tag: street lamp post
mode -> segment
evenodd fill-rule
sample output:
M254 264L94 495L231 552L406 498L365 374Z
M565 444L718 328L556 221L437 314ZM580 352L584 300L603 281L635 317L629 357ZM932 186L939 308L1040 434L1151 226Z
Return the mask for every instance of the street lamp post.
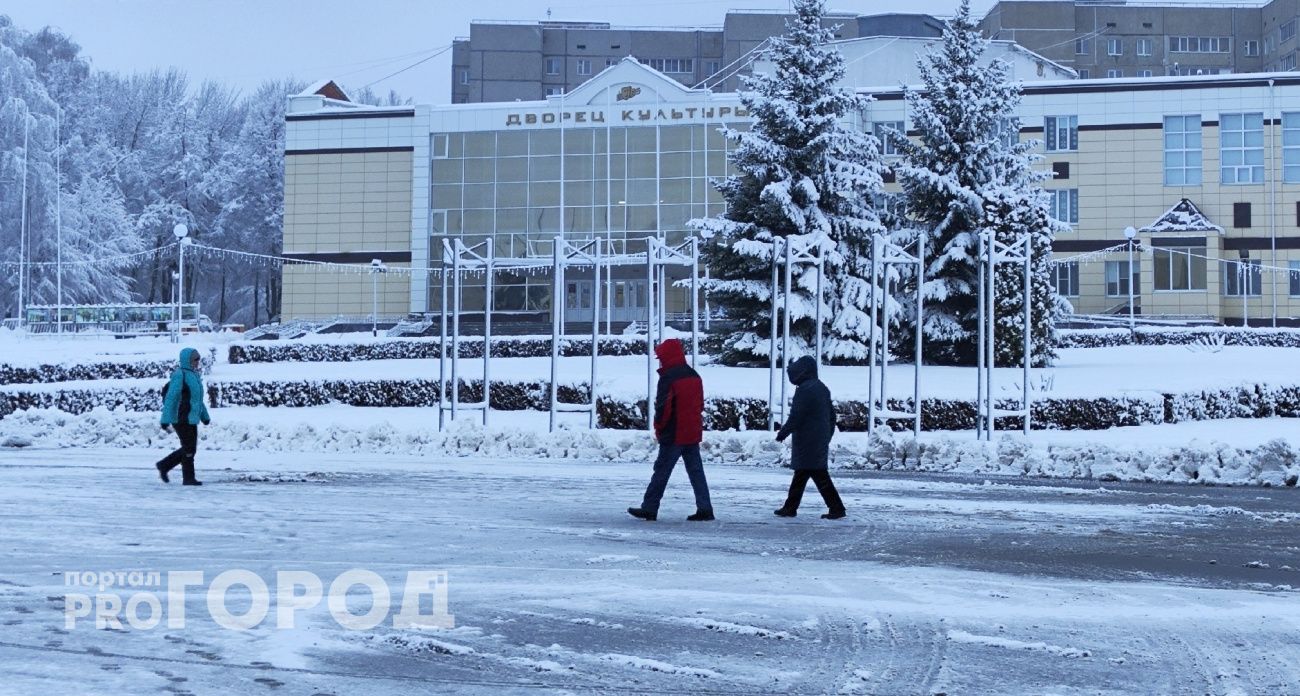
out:
M1248 329L1248 308L1249 292L1251 288L1251 277L1247 260L1249 257L1249 251L1243 248L1239 253L1238 271L1239 279L1238 285L1242 294L1243 302L1243 329Z
M184 264L184 247L191 241L188 237L188 227L182 223L174 226L173 233L178 241L178 273L176 326L174 337L174 342L179 343L180 341L183 306Z
M1135 301L1135 297L1133 259L1133 254L1134 242L1138 231L1132 226L1127 226L1124 231L1127 242L1128 260L1127 267L1128 303L1129 323L1130 333L1135 332L1135 313L1134 309Z
M26 315L25 305L26 299L26 294L29 290L27 283L28 270L27 259L27 190L29 155L29 133L30 117L24 100L24 144L23 151L24 155L23 170L20 228L18 293L18 324L20 328L25 325Z
M388 272L387 266L379 259L372 259L370 271L372 278L372 337L377 337L377 284L379 274Z

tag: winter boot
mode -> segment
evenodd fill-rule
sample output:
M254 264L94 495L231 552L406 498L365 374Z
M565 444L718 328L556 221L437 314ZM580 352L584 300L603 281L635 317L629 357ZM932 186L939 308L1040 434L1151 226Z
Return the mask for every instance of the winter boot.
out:
M159 462L155 465L158 472L160 479L165 483L169 483L169 478L167 469L162 462Z
M821 515L822 519L836 520L846 517L846 510L839 510L837 511L832 511Z
M714 521L716 518L711 510L705 511L697 510L697 513L691 515L686 518L689 521Z
M653 512L650 512L638 507L628 507L627 512L632 516L645 521L656 521L657 517L657 513Z
M187 486L199 486L203 485L202 482L195 479L183 480L182 485Z
M797 516L797 510L783 507L774 511L774 515L781 517L793 518Z

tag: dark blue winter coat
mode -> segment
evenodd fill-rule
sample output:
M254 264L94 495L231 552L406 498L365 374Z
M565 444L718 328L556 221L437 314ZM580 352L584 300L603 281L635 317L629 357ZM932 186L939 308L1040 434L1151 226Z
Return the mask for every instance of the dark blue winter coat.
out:
M160 421L162 425L173 425L181 421L195 426L200 423L209 424L210 418L203 401L204 391L201 376L191 368L191 358L199 353L193 348L186 348L181 351L179 360L180 366L172 374L166 389ZM188 396L187 403L182 403L182 396Z
M778 440L783 440L788 436L793 435L791 464L795 470L825 470L828 466L829 445L833 435L836 419L829 389L818 379L816 362L812 356L805 356L796 360L788 366L787 370L790 381L797 386L788 417L778 433Z

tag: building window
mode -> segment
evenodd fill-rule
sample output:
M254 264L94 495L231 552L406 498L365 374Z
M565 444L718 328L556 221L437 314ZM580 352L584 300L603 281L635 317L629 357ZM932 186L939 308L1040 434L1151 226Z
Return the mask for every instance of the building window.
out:
M1075 51L1076 55L1090 55L1092 52L1092 43L1090 38L1080 38L1075 40Z
M1019 120L1015 118L999 118L995 125L995 136L998 142L1005 148L1010 148L1019 143Z
M1158 248L1153 250L1154 262L1154 286L1156 291L1202 291L1206 289L1206 247L1183 247L1174 249Z
M1164 182L1166 186L1194 186L1202 184L1202 128L1200 114L1190 115L1166 116L1164 120Z
M1079 220L1078 207L1078 188L1073 189L1067 189L1049 190L1048 192L1052 199L1051 216L1059 222L1070 224L1078 224Z
M465 69L459 70L459 81L461 85L468 85L470 82L470 75L469 70Z
M1123 47L1122 40L1118 38L1111 38L1107 40L1107 56L1119 56L1123 54Z
M592 64L590 59L576 59L576 75L592 75Z
M446 158L448 155L448 134L432 134L431 139L431 145L432 157L436 159Z
M720 69L720 61L712 60L704 62L706 76L711 76L717 74Z
M686 74L694 72L694 59L686 58L651 58L649 59L641 59L642 63L654 69L667 74Z
M1296 69L1297 63L1297 55L1295 51L1292 51L1279 59L1278 68L1279 71L1292 71Z
M545 58L545 74L552 76L560 75L562 68L562 60L559 58Z
M1107 69L1107 78L1118 78L1123 77L1123 71L1120 69Z
M1262 183L1264 179L1264 159L1262 113L1226 113L1220 115L1220 136L1221 184L1243 184Z
M895 156L900 154L890 136L889 132L894 131L901 135L906 133L904 121L889 121L887 122L874 122L872 125L872 131L875 136L881 143L881 154L885 156Z
M1047 151L1076 151L1078 147L1078 121L1077 116L1049 116L1045 118L1046 146Z
M1111 297L1128 297L1131 287L1134 293L1140 292L1140 264L1133 263L1131 273L1129 261L1106 261L1104 270L1105 274L1106 296Z
M547 86L545 89L545 96L556 96L564 94L564 88L561 86Z
M1231 53L1231 37L1184 37L1169 36L1169 51L1173 53Z
M1283 171L1283 178L1285 183L1300 183L1300 112L1282 112Z
M1243 42L1243 54L1248 57L1258 57L1260 54L1260 43L1256 40L1247 40Z
M614 65L619 61L615 58L605 58L605 66L606 68L610 67Z
M1300 261L1289 261L1289 296L1300 296Z
M1078 69L1079 79L1090 79L1090 70L1085 68L1083 69Z
M1233 202L1233 227L1240 229L1251 228L1251 204L1248 202Z
M1235 261L1224 260L1220 262L1221 286L1221 295L1240 297L1244 294L1248 296L1260 296L1262 288L1262 280L1261 259L1243 259Z
M1274 48L1274 39L1270 36L1265 36L1263 42L1263 49L1265 55L1272 55Z
M1296 21L1293 19L1281 24L1279 31L1280 42L1284 42L1295 37L1296 33Z
M1053 278L1057 294L1068 297L1075 297L1079 295L1079 265L1077 261L1058 263L1053 264Z
M1153 43L1152 39L1148 38L1138 38L1136 44L1136 52L1138 56L1152 56Z
M1140 69L1136 71L1136 77L1151 77L1153 73L1151 69Z

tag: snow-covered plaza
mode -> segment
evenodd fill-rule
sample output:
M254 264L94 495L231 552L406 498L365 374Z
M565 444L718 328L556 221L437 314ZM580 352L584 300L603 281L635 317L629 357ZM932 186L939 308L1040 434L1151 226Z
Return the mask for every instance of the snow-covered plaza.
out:
M718 522L688 524L689 492L679 471L657 523L640 522L622 513L640 494L649 465L592 462L450 460L419 457L200 451L201 490L162 486L150 469L158 451L111 449L0 451L0 511L5 531L0 552L0 671L6 693L280 693L284 694L571 693L1162 694L1281 694L1300 684L1298 514L1293 490L1086 483L842 473L837 477L851 516L836 522L817 519L821 503L809 495L798 519L772 517L789 475L780 469L709 465ZM65 573L80 571L203 571L206 581L231 568L249 570L270 582L278 571L310 571L329 581L352 567L374 571L396 586L409 569L446 570L454 628L344 630L323 605L299 612L295 629L276 629L274 619L246 632L223 629L211 620L200 592L189 593L185 628L97 630L89 619L65 629ZM237 587L227 598L234 612L248 603Z

